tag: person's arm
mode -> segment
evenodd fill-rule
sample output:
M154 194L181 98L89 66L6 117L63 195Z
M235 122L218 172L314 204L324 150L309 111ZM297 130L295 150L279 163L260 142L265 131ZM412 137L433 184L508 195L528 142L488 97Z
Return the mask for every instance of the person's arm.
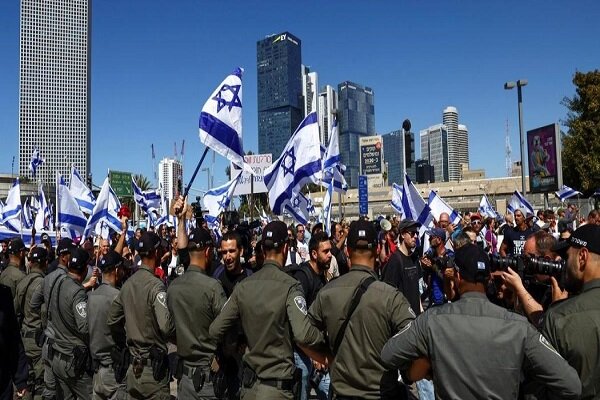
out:
M540 315L543 313L543 306L534 299L524 286L519 275L509 267L506 271L501 272L502 277L507 286L511 288L516 295L527 317L534 325L538 325Z
M319 330L310 323L305 298L300 287L299 283L291 288L288 293L286 303L287 314L291 327L293 338L297 344L312 347L322 346L324 343L324 336Z
M508 246L506 242L506 235L505 238L502 243L500 247L499 253L501 257L506 257L507 255Z
M120 348L124 348L126 345L125 318L124 310L122 302L120 292L113 301L109 310L107 321L112 337L116 345Z
M152 302L153 313L160 331L164 338L169 338L174 336L175 329L173 320L170 312L167 306L167 294L165 286L161 283L156 289L153 304Z
M76 322L77 330L81 335L82 340L87 343L89 340L89 331L87 313L87 297L84 290L80 290L75 296L72 302L72 311Z
M423 314L421 317L409 323L400 331L389 340L384 346L381 352L381 359L386 367L397 369L404 371L408 369L413 361L422 357L428 357L427 341L426 334L427 330L425 326L427 317L427 314Z
M188 209L187 198L179 196L176 201L174 206L177 213L176 215L178 223L177 230L177 245L178 249L186 249L188 245L188 238L186 230L185 217L187 213Z
M123 249L125 242L127 234L128 222L128 218L122 215L121 220L121 233L118 240L114 250L120 255L122 254Z
M236 286L233 292L222 308L216 319L212 322L209 329L209 333L212 338L219 343L231 327L235 326L239 318L239 307L237 297L237 290L240 286Z

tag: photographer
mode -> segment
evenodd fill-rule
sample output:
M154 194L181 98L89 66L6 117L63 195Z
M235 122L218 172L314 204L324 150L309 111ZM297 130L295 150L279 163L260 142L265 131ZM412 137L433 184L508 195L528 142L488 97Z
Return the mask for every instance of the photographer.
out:
M454 253L446 248L445 244L446 234L445 230L441 228L435 228L430 230L429 234L430 248L421 259L421 265L424 269L424 276L429 288L429 306L441 305L446 302L444 295L443 280L444 270L452 264L452 260Z

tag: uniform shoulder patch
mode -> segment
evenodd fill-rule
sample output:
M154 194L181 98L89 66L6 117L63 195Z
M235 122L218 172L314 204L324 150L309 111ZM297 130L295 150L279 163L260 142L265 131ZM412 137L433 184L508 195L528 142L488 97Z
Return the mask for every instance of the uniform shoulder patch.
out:
M558 352L546 338L541 334L539 336L539 342L545 347L549 350L556 354L558 356L562 358L562 357Z
M87 303L85 302L79 302L76 306L76 311L82 318L86 318L87 316Z
M163 291L162 291L157 294L156 299L163 307L167 308L167 293Z
M301 296L297 296L294 298L294 302L298 309L305 315L307 315L307 307L305 298Z

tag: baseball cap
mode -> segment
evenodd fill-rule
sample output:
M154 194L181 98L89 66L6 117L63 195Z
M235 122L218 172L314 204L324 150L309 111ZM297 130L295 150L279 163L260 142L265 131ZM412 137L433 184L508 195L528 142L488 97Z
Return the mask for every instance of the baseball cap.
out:
M262 235L263 247L266 249L274 249L278 248L287 242L288 238L287 233L287 226L281 221L272 221L267 224L263 230Z
M104 255L100 260L98 266L102 272L104 272L114 267L120 266L122 264L123 260L122 256L112 249L110 249L107 254Z
M401 233L407 231L414 231L414 232L418 231L421 224L417 222L410 219L403 219L399 224L398 228Z
M74 247L76 248L71 249L71 259L69 263L69 268L79 271L82 271L83 269L87 269L87 265L89 258L89 253L84 250L80 248Z
M18 237L14 238L9 242L7 250L9 254L16 254L20 252L21 251L26 249L25 245L22 239Z
M479 213L475 213L471 215L470 218L471 221L477 220L481 220L482 218L480 214Z
M375 249L377 245L377 233L373 224L365 220L357 220L359 221L354 221L350 224L347 242L348 247L355 249Z
M50 244L51 242L50 236L46 233L42 233L40 237L42 243L47 242Z
M440 228L433 228L428 231L430 237L438 237L442 239L445 239L446 237L446 232L444 229Z
M204 249L209 246L214 245L214 243L210 234L206 229L202 228L196 228L190 232L188 239L188 249Z
M30 261L35 262L40 262L46 260L47 260L48 253L46 249L44 247L40 246L35 246L32 250L29 256Z
M455 252L455 264L460 274L461 278L469 282L476 283L485 283L490 274L489 259L486 253L478 246L474 244L468 244L458 248Z
M390 231L392 227L392 225L390 221L384 218L382 218L379 222L381 229L386 232Z
M564 254L568 248L572 246L578 248L586 247L591 253L600 254L600 226L595 224L587 224L580 227L573 232L569 238L570 239L557 243L552 250L560 254L560 253Z
M63 238L59 240L57 247L57 251L58 255L71 252L74 247L75 249L75 245L71 239L67 238Z
M157 234L153 232L146 232L141 235L136 248L138 252L144 254L149 252L160 247L161 240Z

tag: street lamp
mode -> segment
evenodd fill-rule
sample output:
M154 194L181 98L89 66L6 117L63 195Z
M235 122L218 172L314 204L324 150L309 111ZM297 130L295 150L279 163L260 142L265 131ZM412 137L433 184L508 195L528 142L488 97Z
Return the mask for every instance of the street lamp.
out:
M525 137L523 127L522 104L522 92L521 88L527 85L528 81L524 79L520 79L515 82L507 82L503 85L505 90L512 90L516 85L518 92L518 114L519 120L520 142L521 164L522 191L522 195L526 195L525 170Z
M211 189L211 179L210 168L206 167L207 168L202 168L201 172L207 172L207 191Z

